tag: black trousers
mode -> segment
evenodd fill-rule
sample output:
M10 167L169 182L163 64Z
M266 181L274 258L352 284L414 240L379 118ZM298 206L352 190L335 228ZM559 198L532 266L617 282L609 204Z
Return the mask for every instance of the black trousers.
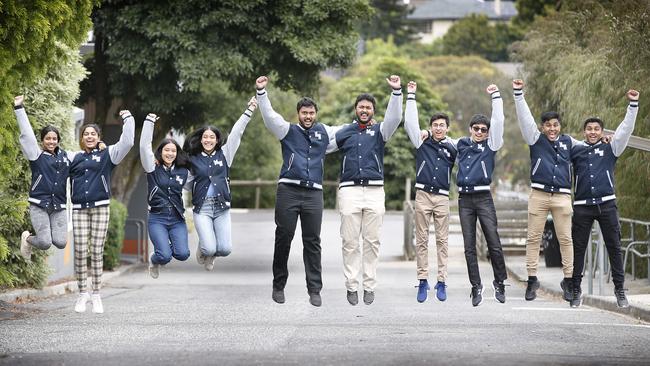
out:
M620 238L621 234L617 205L615 200L611 200L598 205L575 205L572 220L572 236L574 248L574 268L573 273L574 283L580 284L583 275L585 254L591 235L591 231L594 221L598 221L603 237L608 254L611 268L613 281L616 288L622 288L624 283L624 272Z
M470 282L473 287L481 284L480 272L479 271L476 244L476 223L478 219L487 242L488 253L496 282L502 282L507 279L507 275L503 253L498 232L498 227L495 206L490 192L480 192L482 193L464 194L459 194L459 214L464 243L464 250Z
M298 217L300 217L303 246L303 260L305 269L307 290L311 293L319 293L322 287L321 266L321 256L320 235L323 211L323 191L289 184L279 183L277 189L275 209L275 220L276 224L274 256L273 261L273 289L284 290L288 277L288 270L287 266L291 245L295 232Z

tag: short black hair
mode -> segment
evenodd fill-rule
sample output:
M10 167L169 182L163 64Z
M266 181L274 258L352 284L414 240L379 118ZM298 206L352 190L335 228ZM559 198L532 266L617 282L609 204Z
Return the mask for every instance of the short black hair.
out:
M598 123L603 130L604 126L603 122L600 118L596 117L590 117L586 119L583 124L583 130L585 130L587 126L587 124L592 123Z
M547 111L549 112L544 112L541 116L541 118L542 124L552 119L557 119L560 124L561 124L561 119L559 113L558 113L554 111Z
M302 107L314 107L316 112L318 112L318 107L315 101L312 99L308 97L302 97L297 103L296 109L298 113Z
M40 134L41 141L43 141L45 137L49 132L53 132L56 134L57 138L57 142L60 143L61 139L59 130L55 127L51 125L47 125L41 129Z
M436 120L440 119L444 119L446 123L447 127L449 127L450 123L449 117L447 114L443 113L435 113L430 119L430 123L429 121L430 126Z
M469 125L471 127L477 124L482 124L486 125L489 130L490 126L490 120L485 115L481 114L476 114L472 116L470 120Z
M376 102L375 97L370 94L366 93L362 93L356 98L354 106L356 110L356 108L359 102L365 100L371 102L374 111L376 108Z
M162 153L163 148L168 144L173 144L176 146L177 154L173 164L177 167L189 168L189 159L187 153L181 149L180 145L172 138L164 138L161 142L156 149L154 153L154 156L158 163L163 164Z
M215 147L215 151L220 149L222 145L222 137L220 131L216 127L212 126L205 126L191 133L186 139L183 146L183 150L191 156L200 154L203 150L203 147L201 143L202 136L205 131L209 130L215 133L217 140Z

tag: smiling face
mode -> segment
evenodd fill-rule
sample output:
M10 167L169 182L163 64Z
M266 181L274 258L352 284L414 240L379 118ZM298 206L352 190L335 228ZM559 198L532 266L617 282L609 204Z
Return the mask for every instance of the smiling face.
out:
M435 120L431 122L430 128L431 134L437 141L444 139L448 130L448 127L445 119L440 118Z
M96 148L100 138L98 131L94 127L88 126L83 130L82 135L82 142L84 149L91 150Z
M162 149L161 154L163 162L163 164L169 167L173 164L176 158L177 154L177 149L175 144L173 143L169 143L162 147Z
M202 133L201 143L204 151L210 153L215 149L216 145L218 141L216 134L211 130L207 129Z
M373 105L370 101L366 100L362 100L357 103L355 108L355 112L358 120L360 123L365 124L371 121L374 115L374 109Z
M478 123L473 125L469 128L472 140L476 142L481 142L487 139L489 135L489 129L487 125L482 123Z
M57 134L53 131L49 131L43 138L42 140L42 144L43 150L44 150L52 154L58 145L58 138Z
M317 112L315 106L302 106L298 112L298 117L300 125L304 128L308 129L312 127L316 119Z
M559 137L561 128L561 125L558 119L554 118L553 118L542 123L542 133L547 136L548 140L554 141Z
M589 144L594 144L601 140L603 136L603 130L598 122L590 122L585 125L584 134L585 138Z

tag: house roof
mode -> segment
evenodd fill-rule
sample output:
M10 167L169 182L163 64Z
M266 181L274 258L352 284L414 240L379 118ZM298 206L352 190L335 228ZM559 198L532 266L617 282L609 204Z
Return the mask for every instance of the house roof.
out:
M501 14L497 15L495 11L495 1L473 0L430 0L428 1L422 1L414 2L414 10L408 17L408 19L417 20L454 20L463 18L471 14L480 14L487 15L489 19L498 20L507 20L517 15L514 1L510 1L500 0Z

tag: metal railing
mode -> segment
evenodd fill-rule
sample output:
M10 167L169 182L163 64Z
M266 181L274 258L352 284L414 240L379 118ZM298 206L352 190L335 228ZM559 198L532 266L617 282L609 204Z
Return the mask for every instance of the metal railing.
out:
M128 218L125 222L125 226L129 224L133 224L136 228L137 234L137 249L135 262L138 263L146 262L146 252L145 247L148 243L147 227L145 221L141 219Z

